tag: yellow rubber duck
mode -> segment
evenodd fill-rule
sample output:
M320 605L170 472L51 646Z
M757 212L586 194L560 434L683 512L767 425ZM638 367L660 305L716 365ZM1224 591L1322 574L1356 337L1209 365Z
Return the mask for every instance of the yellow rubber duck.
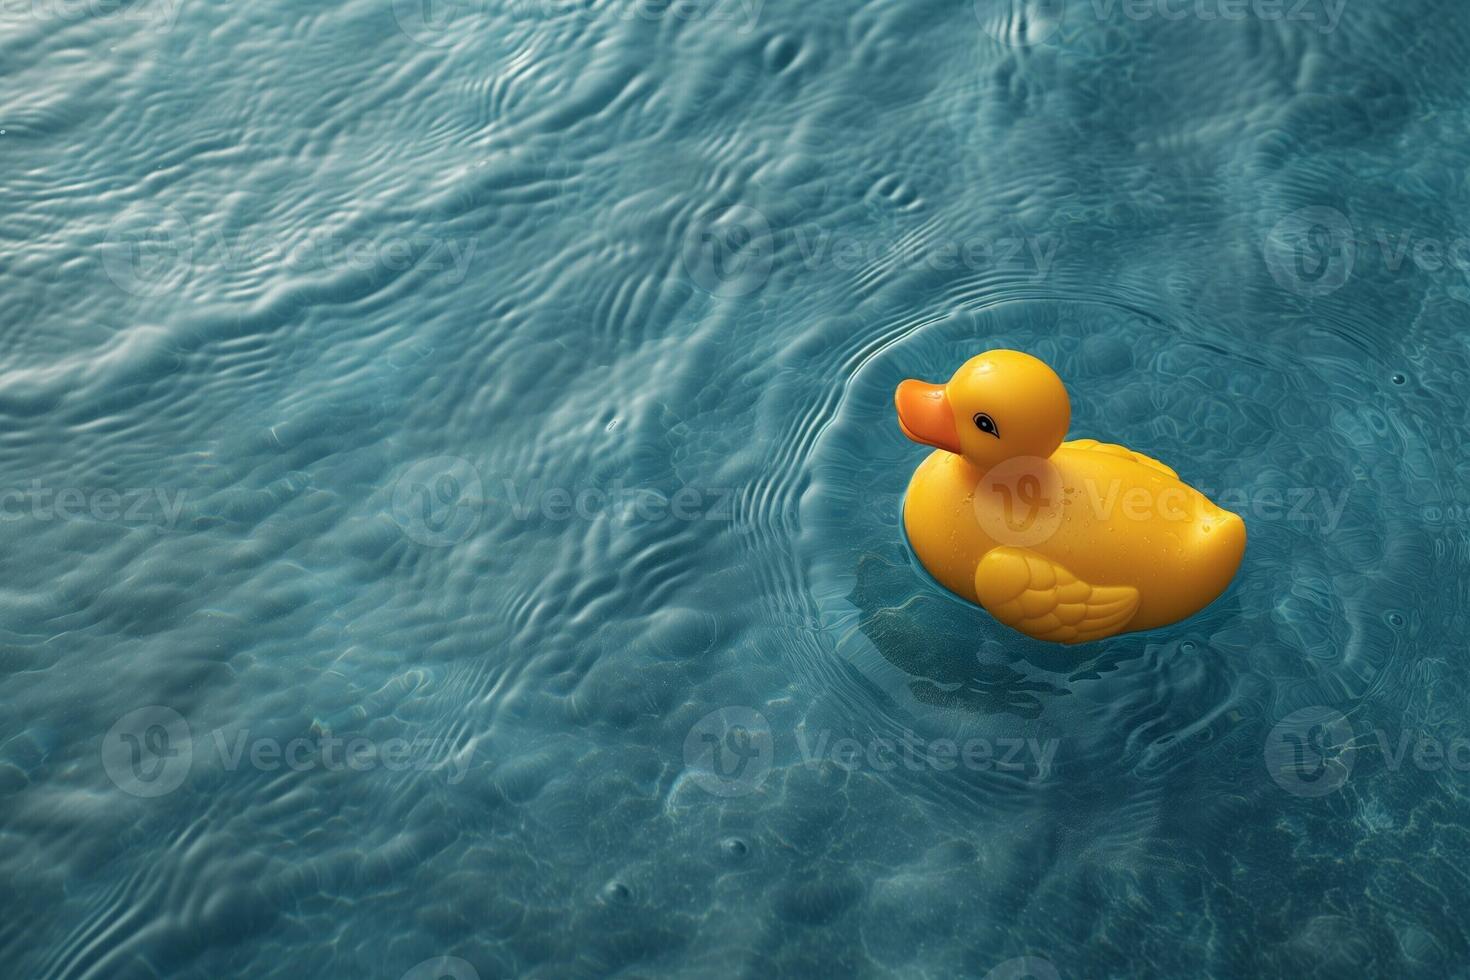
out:
M898 386L895 397L900 427L910 440L936 448L915 471L904 500L904 526L920 561L945 588L985 608L1000 622L1041 640L1072 644L1163 626L1194 614L1218 597L1230 583L1242 559L1246 538L1244 522L1181 481L1169 466L1123 447L1088 439L1064 441L1070 424L1070 401L1062 381L1045 362L1022 352L995 349L970 359L942 386L909 379Z

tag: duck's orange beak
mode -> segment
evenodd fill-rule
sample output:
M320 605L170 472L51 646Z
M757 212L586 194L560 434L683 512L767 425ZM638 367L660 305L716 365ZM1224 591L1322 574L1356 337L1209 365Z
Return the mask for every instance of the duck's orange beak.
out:
M961 449L953 415L944 386L930 384L915 380L905 380L897 388L895 398L899 424L904 435L912 441L959 454Z

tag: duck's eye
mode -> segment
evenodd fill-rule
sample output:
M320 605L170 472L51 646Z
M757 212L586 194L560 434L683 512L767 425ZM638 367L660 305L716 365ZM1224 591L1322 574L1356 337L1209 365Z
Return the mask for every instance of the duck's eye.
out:
M998 429L994 421L989 415L982 412L983 413L976 413L973 418L974 423L979 430L983 432L999 438L999 434Z

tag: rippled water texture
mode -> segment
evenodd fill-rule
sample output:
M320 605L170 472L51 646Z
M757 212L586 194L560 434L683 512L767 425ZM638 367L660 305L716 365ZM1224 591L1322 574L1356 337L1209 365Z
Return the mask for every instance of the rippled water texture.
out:
M1470 375L1470 7L1426 0L1127 4L1095 0L697 0L673 6L628 0L37 3L0 5L0 677L0 975L25 978L832 975L1127 977L1150 975L1445 976L1470 956L1465 857L1470 831L1466 393ZM1246 516L1251 540L1239 577L1220 601L1178 626L1070 649L1027 640L942 591L915 563L898 526L902 490L924 453L897 432L890 397L901 378L943 379L967 355L999 345L1030 350L1054 363L1074 397L1074 432L1154 454Z

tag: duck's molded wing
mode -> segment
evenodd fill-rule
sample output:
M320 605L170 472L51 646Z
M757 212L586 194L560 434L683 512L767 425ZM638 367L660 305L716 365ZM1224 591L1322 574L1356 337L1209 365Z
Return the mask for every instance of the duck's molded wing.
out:
M1164 473L1175 479L1179 478L1176 471L1152 457L1133 451L1121 445L1104 443L1091 439L1065 441L1062 446L1066 448L1087 450L1101 452L1130 459Z
M1100 639L1121 631L1132 618L1140 603L1138 590L1130 586L1094 586L1077 578L1066 568L1028 549L1002 545L990 551L981 559L974 578L978 601L999 621L1037 639L1071 644Z

